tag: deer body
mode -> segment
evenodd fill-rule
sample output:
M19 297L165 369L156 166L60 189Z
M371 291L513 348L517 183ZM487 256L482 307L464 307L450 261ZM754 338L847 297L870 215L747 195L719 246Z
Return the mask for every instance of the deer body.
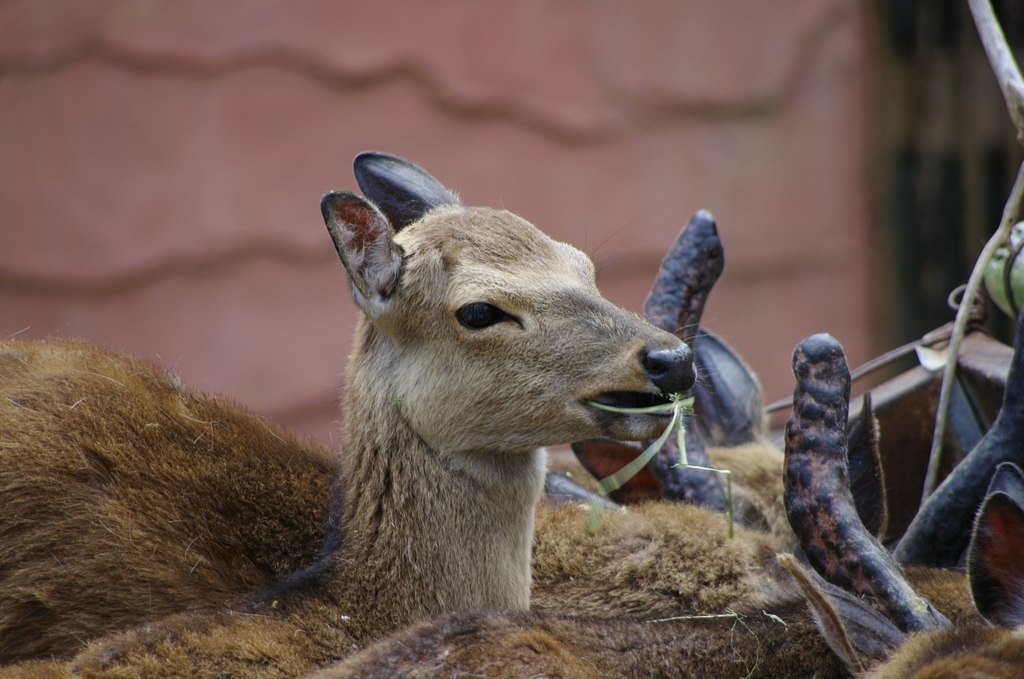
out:
M821 635L805 603L794 591L785 574L776 572L759 577L759 592L750 595L735 610L735 615L687 616L670 619L647 616L637 620L578 619L552 615L487 613L451 614L415 625L312 675L310 679L339 679L346 676L373 679L445 677L478 674L497 679L542 675L583 679L674 677L705 679L752 676L767 679L791 679L796 677L847 678L851 673ZM909 576L920 593L942 603L944 613L955 619L972 620L971 616L958 617L971 606L963 573L916 569ZM908 679L909 674L879 675L879 679ZM964 638L978 637L977 627L968 626ZM1009 646L1004 634L984 634ZM925 653L917 652L913 655L920 663Z
M541 502L534 542L534 584L531 603L532 611L590 618L613 618L646 619L694 614L717 614L756 598L771 582L765 579L765 566L771 562L777 549L772 536L737 526L734 540L728 539L728 523L723 515L701 507L665 502L652 502L628 507L627 512L604 511L592 533L585 526L590 508Z
M369 679L439 678L472 674L497 679L512 679L525 676L545 676L578 679L646 679L650 677L686 677L696 679L735 677L841 679L849 674L822 641L808 615L795 600L784 608L770 608L786 625L756 610L737 617L671 622L633 622L609 620L578 620L552 616L479 613L446 616L434 622L418 624L333 666L312 674L310 679L338 679L351 676Z

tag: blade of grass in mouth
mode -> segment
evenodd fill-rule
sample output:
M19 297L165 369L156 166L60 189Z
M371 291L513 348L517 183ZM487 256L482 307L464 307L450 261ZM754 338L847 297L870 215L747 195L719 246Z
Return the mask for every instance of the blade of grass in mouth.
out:
M631 408L614 406L603 404L593 401L583 401L586 405L610 412L622 414L665 414L674 413L677 408L676 402L674 401L668 403L639 408ZM684 399L688 404L692 404L694 398Z
M680 461L677 466L725 475L728 512L729 540L734 537L731 483L731 471L694 466L688 464L685 443L685 425L682 413L692 413L693 397L683 398L679 395L670 395L670 403L640 408L626 408L606 405L586 400L585 404L606 411L622 414L666 414L671 413L672 417L661 435L636 458L617 472L598 481L599 494L606 497L627 482L649 463L652 458L663 448L673 430L677 431ZM596 528L601 509L595 497L587 523L589 529L592 533Z

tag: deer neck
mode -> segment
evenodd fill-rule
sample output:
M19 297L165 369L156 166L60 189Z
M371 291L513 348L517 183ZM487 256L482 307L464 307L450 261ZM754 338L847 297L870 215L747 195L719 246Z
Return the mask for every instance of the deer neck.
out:
M352 592L338 592L357 608L352 622L374 636L442 612L474 609L525 610L529 608L531 551L535 508L543 486L545 463L543 450L524 450L519 453L442 455L425 443L401 414L401 406L385 388L393 378L393 363L387 356L390 339L366 327L358 336L348 375L345 398L345 441L342 466L341 543L334 581Z

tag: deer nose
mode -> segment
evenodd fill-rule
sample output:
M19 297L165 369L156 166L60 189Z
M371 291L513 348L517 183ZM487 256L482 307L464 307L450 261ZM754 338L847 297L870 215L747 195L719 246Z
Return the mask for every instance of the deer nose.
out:
M687 345L683 344L675 349L664 349L652 352L643 352L640 360L650 380L665 394L682 393L692 386L695 379L692 353Z

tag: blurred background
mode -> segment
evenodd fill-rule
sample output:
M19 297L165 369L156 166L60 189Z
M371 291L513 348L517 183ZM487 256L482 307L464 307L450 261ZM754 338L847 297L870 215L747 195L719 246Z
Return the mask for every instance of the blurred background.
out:
M339 428L335 405L355 313L344 275L319 214L319 196L331 189L356 190L350 162L360 150L390 151L420 164L469 204L507 208L591 255L599 267L599 285L608 298L638 313L664 252L695 210L714 213L726 251L727 266L709 301L704 323L739 351L761 377L768 402L791 393L790 355L796 342L815 332L830 332L842 342L853 366L952 319L945 302L995 227L1022 155L963 0L702 0L495 2L463 0L349 2L300 0L6 0L0 4L0 337L81 337L160 362L194 386L224 394L302 432L330 441ZM994 3L1013 46L1024 44L1024 0Z

